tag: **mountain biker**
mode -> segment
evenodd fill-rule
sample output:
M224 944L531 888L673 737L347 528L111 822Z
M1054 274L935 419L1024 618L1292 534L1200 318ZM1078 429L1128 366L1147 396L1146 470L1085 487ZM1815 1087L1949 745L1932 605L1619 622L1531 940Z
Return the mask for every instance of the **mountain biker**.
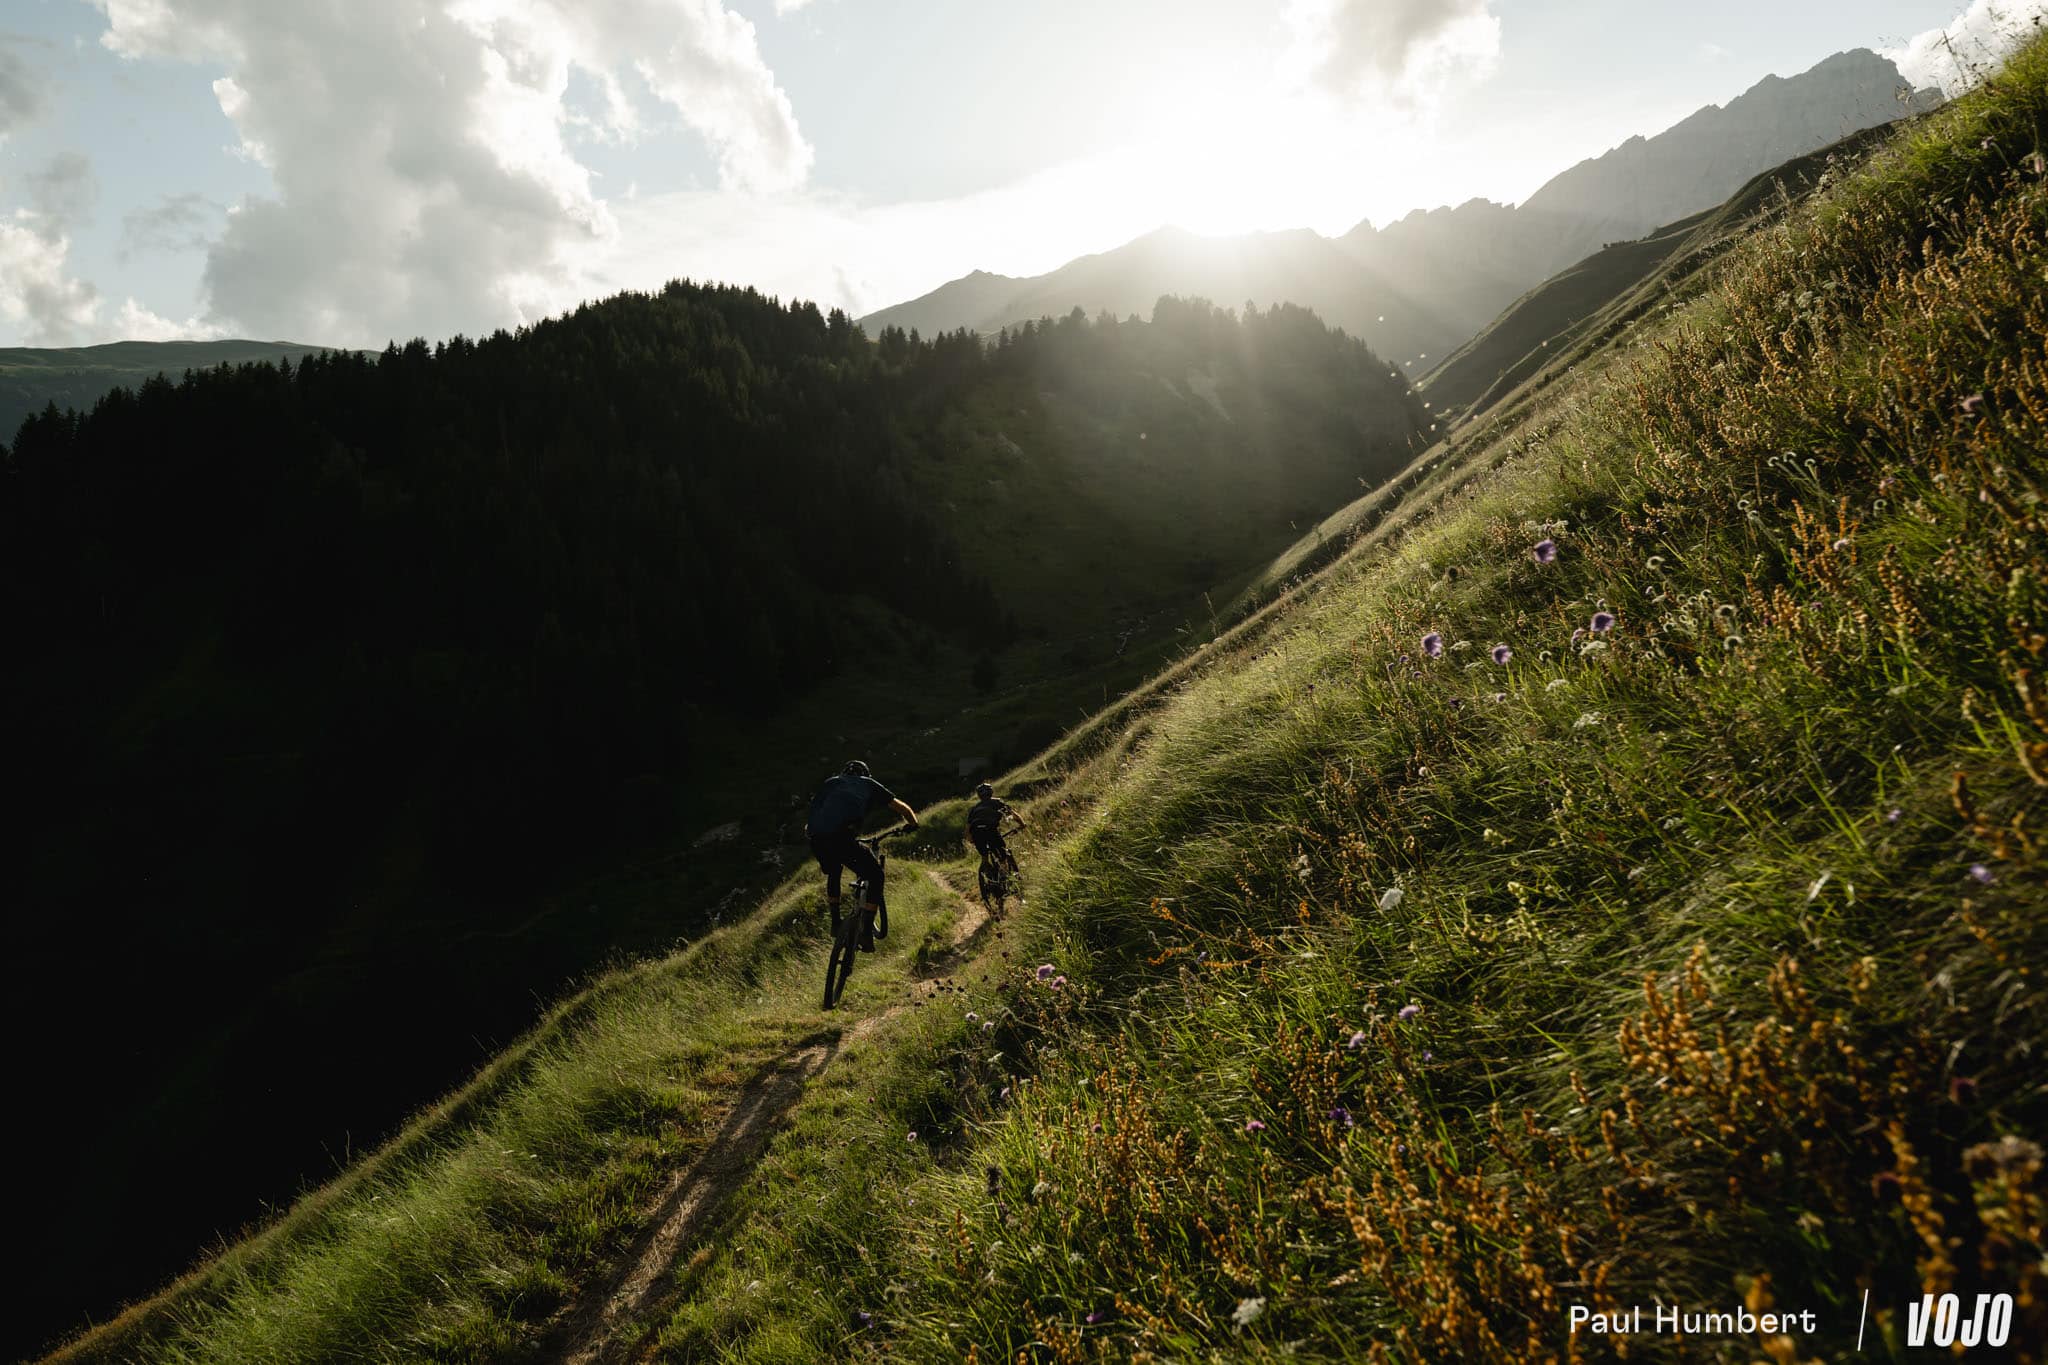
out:
M1008 848L1001 828L1004 818L1014 820L1019 830L1025 828L1025 821L1006 803L995 797L993 786L984 782L976 788L977 803L967 814L967 832L977 852L1013 872L1019 871L1017 861Z
M812 850L826 877L832 929L836 937L841 924L841 869L850 868L865 882L867 893L859 949L870 952L874 951L873 926L884 901L882 865L858 839L861 826L873 811L885 805L899 813L910 829L918 828L916 811L875 780L864 761L851 760L840 774L828 779L815 795L810 808L807 830Z

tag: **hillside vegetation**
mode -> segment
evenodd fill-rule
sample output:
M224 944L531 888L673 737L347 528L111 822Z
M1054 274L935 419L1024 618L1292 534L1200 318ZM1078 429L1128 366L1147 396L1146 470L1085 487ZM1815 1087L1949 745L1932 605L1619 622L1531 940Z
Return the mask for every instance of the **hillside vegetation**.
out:
M2036 42L1984 88L1903 133L1865 167L1725 255L1698 300L1424 467L1348 555L1013 776L1036 829L1029 911L946 952L950 897L915 864L897 864L906 927L833 1017L809 1002L823 944L802 926L809 878L684 955L621 972L490 1079L464 1114L422 1128L278 1226L72 1352L72 1359L522 1359L555 1353L650 1216L660 1177L809 1047L828 1054L640 1301L595 1358L701 1360L1560 1360L1609 1350L1566 1334L1566 1310L1651 1302L1816 1313L1814 1336L1635 1340L1630 1358L1809 1359L1852 1355L1867 1290L1871 1355L1901 1355L1906 1303L1923 1292L2014 1293L2013 1354L2039 1360L2048 1337L2048 1188L2043 1179L2043 790L2048 787L2048 527L2041 504L2048 392L2048 47ZM958 883L956 809L937 811L919 855Z
M0 685L19 848L0 876L29 983L12 1001L23 1028L60 1013L75 1020L29 1059L24 1102L76 1114L88 1138L39 1128L40 1165L69 1175L32 1190L23 1216L50 1244L31 1299L68 1319L161 1280L197 1244L328 1173L529 1023L542 1000L616 953L660 952L757 895L792 850L791 797L859 750L917 799L955 793L962 755L1013 762L1155 666L1162 649L1306 523L1408 460L1421 408L1371 353L1296 308L1244 316L1168 299L1151 322L1044 321L1000 338L865 336L843 314L680 281L653 295L626 294L513 334L203 369L27 419L0 461L0 585L18 660ZM99 1232L141 1199L156 1213L113 1246ZM78 1081L111 1058L130 1079L118 1089Z

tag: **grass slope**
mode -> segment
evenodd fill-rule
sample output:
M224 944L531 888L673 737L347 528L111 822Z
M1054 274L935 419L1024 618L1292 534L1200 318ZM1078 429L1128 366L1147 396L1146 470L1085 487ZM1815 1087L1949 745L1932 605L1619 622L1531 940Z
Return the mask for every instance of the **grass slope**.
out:
M1698 298L1636 347L1557 386L1543 411L1436 458L1350 553L1030 768L1033 904L922 1007L892 1017L813 1082L732 1196L726 1221L678 1251L662 1311L633 1327L638 1352L673 1360L1549 1360L1607 1351L1566 1331L1566 1309L1647 1302L1816 1312L1813 1335L1635 1340L1632 1358L1846 1358L1870 1290L1869 1355L1903 1356L1904 1304L1924 1290L2017 1295L2011 1354L2038 1360L2048 1339L2048 1190L2042 1172L2042 789L2048 786L2048 523L2040 508L2048 409L2048 46L2036 43L1989 86L1901 135L1866 168L1727 254ZM263 1329L261 1358L522 1359L624 1243L642 1184L619 1172L683 1160L690 1126L744 1070L719 1071L821 1027L804 998L820 945L789 928L802 877L743 926L616 978L590 1013L535 1040L536 1063L443 1136L416 1138L71 1358L231 1360ZM936 889L903 909L908 934L933 933L950 909ZM869 974L857 1012L880 1006L901 957ZM926 856L945 858L959 810L935 811Z

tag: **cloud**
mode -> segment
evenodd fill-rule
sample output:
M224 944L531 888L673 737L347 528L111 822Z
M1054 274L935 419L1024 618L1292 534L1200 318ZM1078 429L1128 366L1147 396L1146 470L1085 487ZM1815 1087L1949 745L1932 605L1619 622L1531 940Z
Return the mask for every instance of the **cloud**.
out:
M17 50L16 41L0 35L0 138L33 121L44 109L47 83L39 67Z
M79 153L61 153L24 177L29 206L15 209L10 218L0 220L0 318L19 326L28 345L66 346L93 338L100 305L97 288L69 274L70 229L88 220L99 190L88 159Z
M125 299L115 318L112 330L115 336L126 339L152 341L216 339L227 334L222 328L197 317L189 318L181 323L160 316L130 297Z
M2048 0L1975 0L1949 24L1922 33L1881 54L1892 60L1915 88L1935 87L1950 95L1957 94L1997 67L2025 41L2035 35L2048 15Z
M98 315L98 292L91 284L66 274L69 240L52 230L41 215L19 209L11 220L0 220L0 318L21 326L28 345L69 346L91 334Z
M98 182L87 157L77 152L64 152L54 156L40 169L25 177L31 207L44 221L56 229L68 229L88 222L98 197Z
M745 192L788 190L806 179L813 156L746 20L716 0L459 0L445 8L401 0L355 0L347 5L281 5L272 0L96 0L108 18L102 44L123 56L205 62L223 71L212 87L247 156L270 170L274 190L231 206L202 278L208 321L259 334L371 346L393 337L482 331L549 313L587 294L586 263L612 240L617 226L565 134L582 126L628 138L641 130L645 104L670 110L709 144L725 188ZM580 70L600 93L596 111L570 106L570 73Z
M1293 0L1287 15L1294 43L1285 63L1293 77L1342 98L1399 104L1425 103L1454 81L1483 79L1497 64L1500 52L1500 20L1492 13L1491 0Z
M197 191L162 196L154 206L132 210L123 216L117 258L124 263L140 255L152 253L174 253L204 250L217 235L224 220L225 207Z

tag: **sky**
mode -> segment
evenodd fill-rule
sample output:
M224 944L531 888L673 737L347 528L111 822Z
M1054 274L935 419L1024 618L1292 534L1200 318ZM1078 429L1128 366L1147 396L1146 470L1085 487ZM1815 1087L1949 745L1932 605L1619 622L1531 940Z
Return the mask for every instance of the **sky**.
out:
M1850 47L1884 50L1917 83L1959 87L1999 30L2027 26L2045 0L1275 0L330 0L10 0L0 12L0 345L80 345L119 339L235 336L357 346L515 326L624 288L654 289L670 278L722 279L865 314L976 269L1034 274L1170 223L1209 233L1308 227L1328 234L1477 196L1515 203L1570 164Z

